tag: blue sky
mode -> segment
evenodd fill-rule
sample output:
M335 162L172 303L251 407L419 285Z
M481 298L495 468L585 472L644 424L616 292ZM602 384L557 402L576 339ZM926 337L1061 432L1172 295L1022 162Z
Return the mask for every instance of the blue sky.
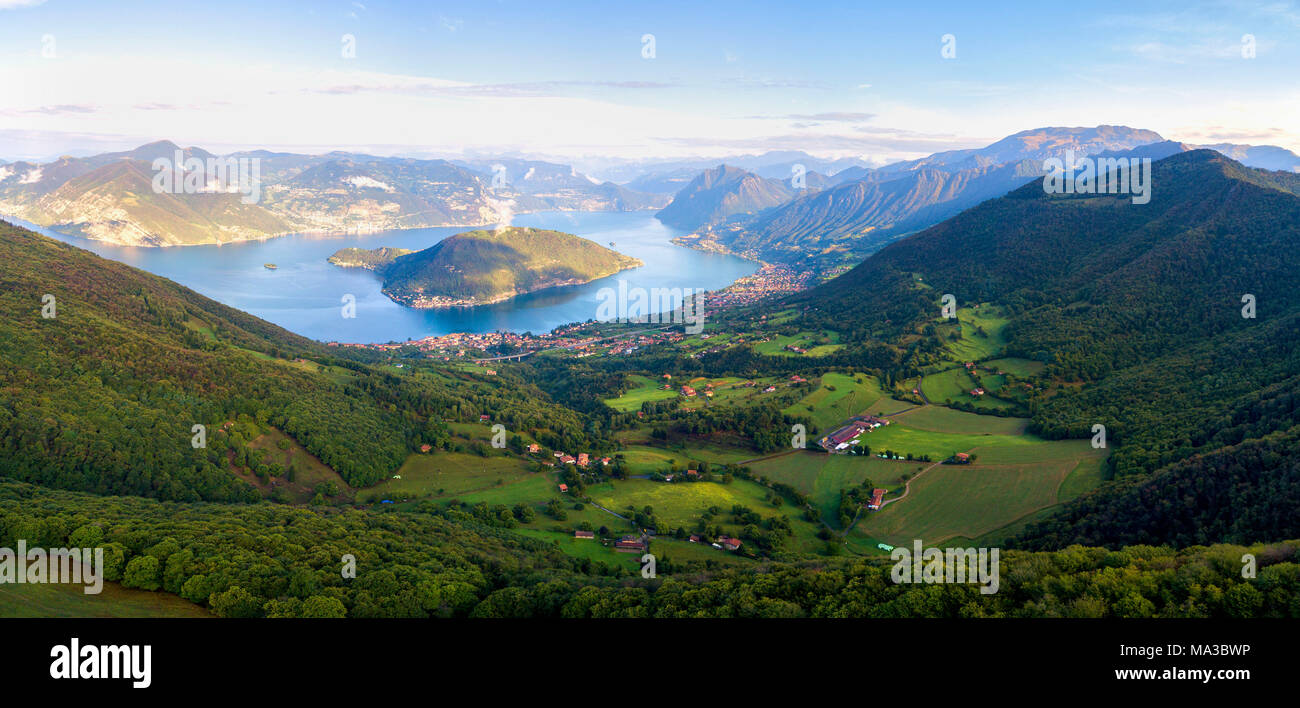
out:
M356 149L408 154L509 151L558 156L663 157L793 149L882 161L983 144L1015 131L1046 125L1128 124L1190 142L1243 142L1300 148L1300 8L1289 2L1045 3L754 2L236 2L188 3L0 0L0 78L15 89L0 96L0 157L33 156L165 137L215 148ZM355 58L342 57L342 36L355 37ZM955 57L942 57L943 35L955 37ZM645 34L654 34L654 58L641 55ZM1254 36L1254 57L1242 56L1244 34Z

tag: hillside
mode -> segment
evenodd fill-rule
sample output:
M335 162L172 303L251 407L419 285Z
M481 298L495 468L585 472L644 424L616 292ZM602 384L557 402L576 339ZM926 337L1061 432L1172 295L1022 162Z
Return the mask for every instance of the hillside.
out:
M676 228L691 231L715 224L735 215L750 214L786 202L797 194L788 180L764 178L735 167L721 165L699 175L678 192L667 206L655 215L660 221Z
M357 267L369 270L381 271L389 266L398 257L417 252L410 249L383 247L372 249L365 249L350 247L338 250L328 258L328 262L341 267Z
M1153 131L1106 125L1081 128L1054 127L1021 131L982 148L941 152L916 160L894 163L878 168L853 167L835 175L831 187L804 195L689 242L697 246L727 250L771 261L797 262L811 255L826 255L834 262L855 262L897 238L935 224L977 204L1005 194L1042 175L1043 160L1073 151L1076 157L1118 156L1159 158L1202 147L1212 149L1256 168L1292 171L1300 166L1300 158L1281 147L1225 144L1201 147L1164 140Z
M398 257L384 269L384 292L397 302L419 308L465 306L488 304L542 289L586 283L643 264L639 261L574 235L543 229L511 227L492 231L473 231L451 236L425 250Z
M260 456L240 429L278 429L355 488L386 480L421 443L437 444L446 437L440 421L476 420L487 412L521 430L532 428L558 445L591 444L576 414L555 404L528 382L516 381L507 391L465 375L434 379L400 378L364 363L364 355L324 346L214 301L167 280L16 227L0 225L0 475L55 488L107 494L147 496L176 501L247 501L261 497L257 489L232 469L232 463ZM206 426L207 447L192 445L193 425ZM46 294L54 297L53 317L42 317ZM393 413L395 402L402 402L403 414Z
M1043 393L1032 401L1032 431L1050 438L1091 436L1093 424L1105 424L1113 451L1108 470L1115 477L1147 476L1194 455L1240 443L1300 424L1291 404L1278 405L1277 396L1300 385L1300 357L1295 354L1300 321L1299 255L1292 246L1300 237L1300 176L1249 169L1213 151L1181 152L1153 164L1151 203L1137 206L1125 195L1048 194L1035 182L885 248L848 273L795 300L808 306L810 325L840 330L851 340L885 339L908 350L906 363L894 373L900 380L930 360L944 340L970 324L939 319L940 295L951 292L962 307L985 302L1004 308L1012 320L1003 330L1006 354L1044 362ZM1158 475L1143 493L1148 503L1163 494L1181 494ZM1253 295L1259 305L1254 319L1242 316L1243 294Z

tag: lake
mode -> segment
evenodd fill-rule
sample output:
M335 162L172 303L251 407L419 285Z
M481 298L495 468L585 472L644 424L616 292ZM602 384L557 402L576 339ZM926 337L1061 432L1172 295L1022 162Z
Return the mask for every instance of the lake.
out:
M382 278L370 271L330 265L326 258L344 247L424 249L469 227L443 227L395 230L364 234L298 234L266 240L219 245L158 248L120 246L69 236L6 217L10 221L57 239L172 280L220 302L252 314L304 336L323 341L374 343L408 340L449 333L502 331L543 333L561 325L595 318L598 291L626 279L630 288L686 288L718 290L757 270L759 264L736 257L693 250L669 243L682 232L663 225L648 211L636 212L544 212L514 216L513 225L553 229L573 233L642 260L646 265L583 285L536 292L493 305L469 308L418 310L399 305L381 293ZM342 317L343 297L355 296L355 318ZM265 269L265 262L278 265L276 270Z

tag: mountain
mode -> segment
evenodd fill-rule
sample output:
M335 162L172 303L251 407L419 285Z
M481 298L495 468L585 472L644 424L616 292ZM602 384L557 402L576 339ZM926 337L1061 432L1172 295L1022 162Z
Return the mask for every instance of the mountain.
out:
M807 309L808 328L837 328L850 342L883 339L898 346L895 378L905 379L963 322L946 323L937 316L941 294L952 293L963 308L982 302L1002 309L1011 320L1002 331L1006 354L1044 362L1043 394L1032 400L1030 431L1049 438L1090 437L1095 424L1104 424L1114 449L1107 464L1115 479L1140 478L1150 482L1113 493L1141 496L1123 501L1124 508L1147 508L1166 521L1145 527L1144 544L1183 541L1173 529L1187 527L1209 505L1221 504L1209 482L1198 489L1176 463L1218 468L1194 457L1276 434L1295 434L1300 418L1300 254L1300 175L1251 169L1211 150L1192 150L1152 163L1150 203L1136 205L1127 194L1047 194L1040 183L1029 184L884 248L847 273L794 300ZM1049 536L1069 542L1134 543L1119 530L1106 537L1103 507L1086 497L1066 506L1063 520L1030 527L1021 541L1031 545ZM1261 497L1235 495L1251 506L1232 510L1236 518L1248 519L1237 538L1261 539L1286 533ZM1249 452L1252 475L1286 474L1287 458ZM1243 316L1246 299L1259 304L1252 317Z
M641 193L613 183L592 180L568 166L535 161L505 160L507 182L502 188L492 189L494 160L456 163L445 160L380 157L345 152L311 155L254 150L218 156L196 147L183 148L170 141L156 141L131 150L80 158L63 157L46 164L23 162L0 165L0 211L41 225L98 240L141 246L186 245L260 239L301 231L374 231L382 229L499 223L513 213L547 210L635 210L659 208L668 202L666 196ZM156 160L167 160L167 174L178 155L183 161L199 160L206 169L189 173L203 176L200 183L154 186ZM224 166L241 167L242 173L218 174Z
M682 241L696 247L725 250L767 260L791 262L822 255L834 261L856 261L899 236L935 224L985 200L1002 195L1043 174L1042 161L1050 157L1062 158L1068 149L1080 157L1106 151L1127 150L1162 139L1152 131L1105 125L1091 128L1043 128L1019 132L983 148L942 152L921 159L896 163L874 169L855 167L840 172L829 180L838 185L809 194L699 238Z
M586 283L644 263L574 235L543 229L512 227L489 231L472 231L451 236L425 250L397 257L379 269L385 277L384 292L397 302L419 308L470 306L494 303L537 290ZM372 253L363 258L378 265L382 257Z
M839 253L858 258L908 231L931 225L989 198L1000 196L1043 173L1038 163L1022 162L954 171L920 168L901 173L871 173L864 179L800 196L784 204L756 215L734 228L715 231L702 240L744 255L771 261L795 261L813 254Z
M751 214L787 201L797 194L788 181L763 178L739 168L723 164L700 174L675 195L672 201L655 215L660 221L676 228L691 231L720 222L735 215Z
M498 198L514 200L514 210L519 212L553 210L576 211L630 211L662 208L668 201L660 194L638 192L634 187L596 180L581 173L571 166L541 161L509 158L454 161L479 175L490 184L495 179L504 181L504 185L493 189Z

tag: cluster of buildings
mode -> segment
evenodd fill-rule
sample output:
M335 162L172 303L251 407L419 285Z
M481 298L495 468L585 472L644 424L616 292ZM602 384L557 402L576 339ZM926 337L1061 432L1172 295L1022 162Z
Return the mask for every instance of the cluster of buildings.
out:
M816 283L816 275L811 272L801 272L793 270L789 266L769 264L763 266L755 273L740 279L726 288L711 294L706 303L710 309L749 305L776 296L801 291Z
M598 463L602 466L607 466L613 462L612 458L608 457L601 457L597 459L593 459L589 453L579 453L576 457L565 453L561 451L555 451L551 454L559 463L567 465L574 465L581 468L588 468L594 463ZM536 443L528 445L528 452L532 454L536 454L541 452L541 447ZM566 485L561 485L561 491L567 491ZM555 463L543 463L553 467Z
M867 415L852 418L851 422L821 439L818 444L824 449L832 453L842 452L857 444L857 438L862 434L890 424L888 419Z

